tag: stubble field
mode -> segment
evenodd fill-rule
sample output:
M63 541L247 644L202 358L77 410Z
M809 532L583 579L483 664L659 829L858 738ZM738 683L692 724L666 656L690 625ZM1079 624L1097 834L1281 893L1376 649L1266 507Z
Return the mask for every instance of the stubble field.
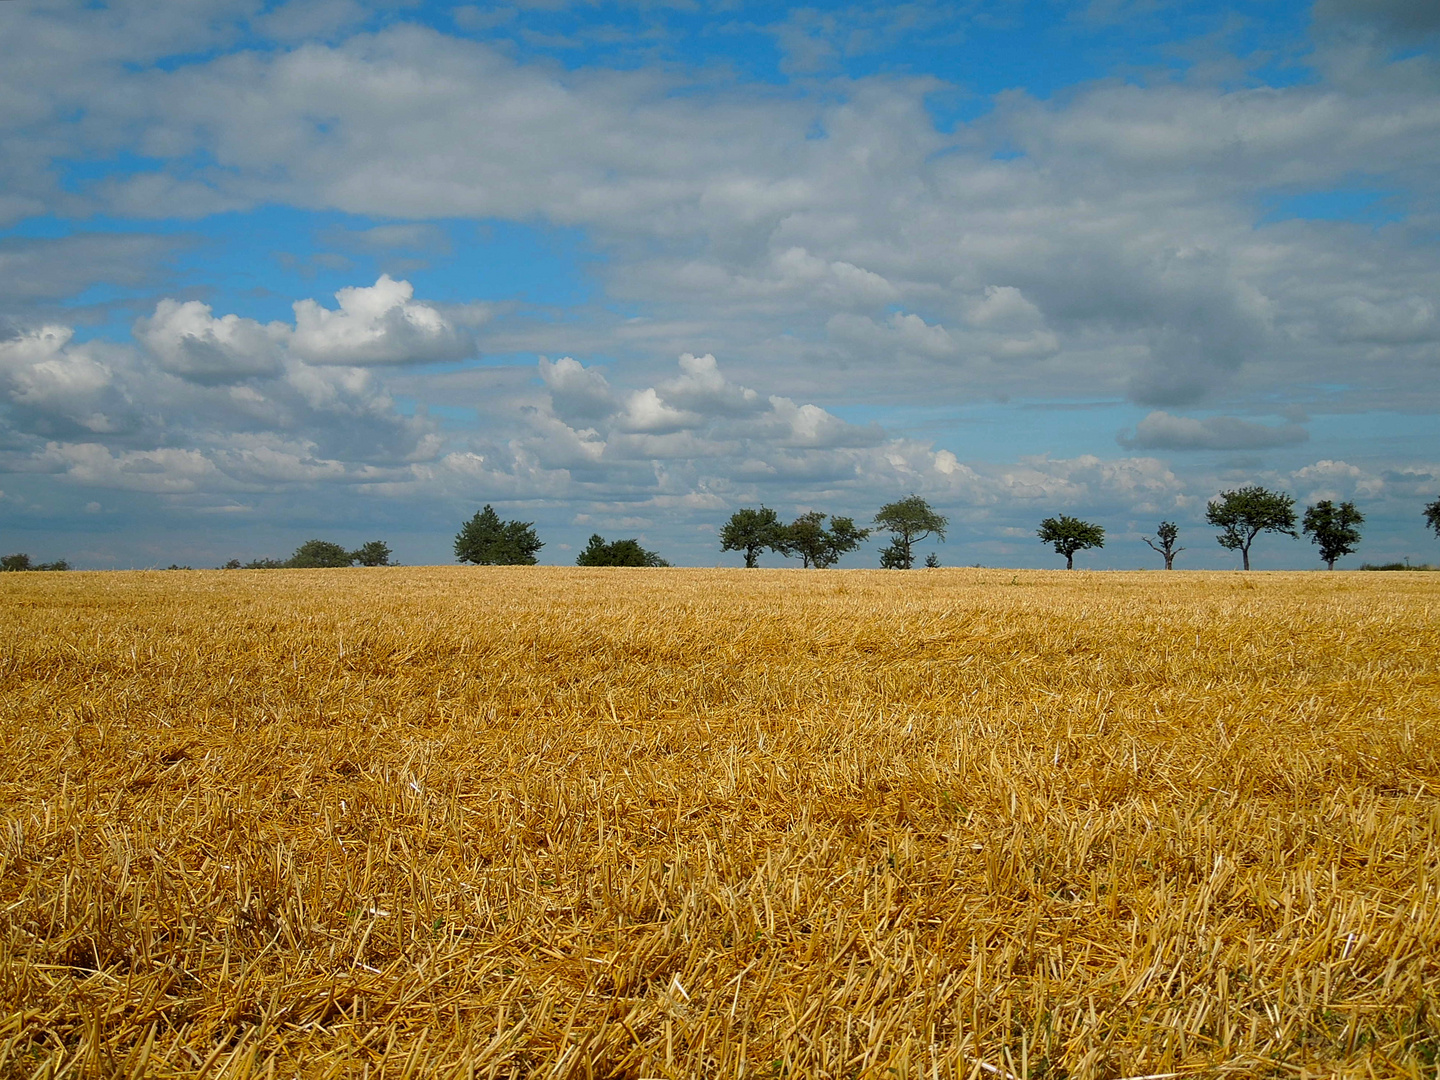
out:
M1440 584L1435 575L643 570L441 568L323 571L4 574L0 595L0 1076L821 1077L1436 1076L1440 1031Z

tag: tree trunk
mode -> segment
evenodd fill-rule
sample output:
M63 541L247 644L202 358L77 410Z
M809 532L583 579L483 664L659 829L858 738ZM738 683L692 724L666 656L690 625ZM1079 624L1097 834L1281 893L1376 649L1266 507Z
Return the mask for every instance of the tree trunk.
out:
M1067 570L1073 570L1073 554L1067 554Z
M1241 547L1243 568L1245 571L1249 571L1250 567L1248 557L1248 546Z
M1174 554L1165 554L1165 570L1169 571L1173 569L1173 562Z
M1327 560L1327 570L1333 571L1334 567L1335 559Z

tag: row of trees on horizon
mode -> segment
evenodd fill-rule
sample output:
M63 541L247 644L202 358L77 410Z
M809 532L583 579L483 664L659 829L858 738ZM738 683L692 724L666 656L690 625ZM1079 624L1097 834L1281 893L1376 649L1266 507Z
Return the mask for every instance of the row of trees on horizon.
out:
M741 508L720 528L720 550L742 552L746 568L756 568L761 552L801 558L803 568L829 568L875 533L888 533L891 541L880 551L881 568L909 570L915 566L916 546L932 537L944 542L949 521L918 494L882 506L868 527L859 527L851 517L808 512L785 524L771 507ZM1217 543L1240 554L1243 568L1249 571L1251 546L1262 534L1275 533L1299 539L1294 499L1286 493L1252 485L1221 493L1207 504L1206 521L1217 529ZM479 565L535 565L543 545L531 521L503 520L488 503L456 533L454 551L457 561ZM329 568L395 566L389 545L378 539L351 550L333 542L315 539L303 543L288 559L229 560L221 569ZM1298 525L1319 549L1320 558L1332 571L1337 560L1357 550L1365 517L1350 500L1336 504L1327 498L1307 507ZM1063 513L1041 521L1036 536L1065 558L1069 570L1080 551L1105 547L1105 527ZM632 538L609 541L594 533L575 561L582 567L667 567L670 563ZM1171 570L1180 551L1178 526L1165 519L1144 542L1164 559L1164 569ZM0 556L0 572L69 570L69 562L35 563L24 553ZM1427 527L1440 537L1440 501L1439 497L1422 508ZM923 561L926 567L940 566L933 551Z

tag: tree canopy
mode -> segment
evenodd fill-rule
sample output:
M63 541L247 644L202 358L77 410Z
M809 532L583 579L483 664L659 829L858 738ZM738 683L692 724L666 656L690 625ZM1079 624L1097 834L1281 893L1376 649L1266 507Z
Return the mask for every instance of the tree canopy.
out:
M1425 505L1423 513L1425 519L1429 527L1440 537L1440 497L1432 502Z
M361 566L369 567L390 566L392 551L384 541L376 540L365 544L351 553L351 558Z
M1241 551L1243 569L1250 570L1249 550L1256 537L1263 532L1277 532L1297 539L1294 500L1283 492L1272 492L1257 484L1224 492L1207 504L1206 520L1221 530L1216 540L1224 548Z
M743 551L746 568L757 568L759 552L766 550L783 552L786 544L786 528L780 521L776 511L763 505L759 508L741 508L735 512L720 530L721 551Z
M502 521L491 505L487 504L465 523L455 537L454 552L458 561L482 565L533 565L537 563L536 553L544 546L533 529L533 523L516 520Z
M336 543L317 539L312 539L299 546L285 565L292 568L335 568L352 566L355 556L347 549Z
M655 552L644 549L635 538L607 542L598 534L592 534L586 547L577 557L576 564L583 567L663 567L671 565Z
M48 563L33 563L27 553L15 553L10 555L0 556L0 572L47 571L68 571L70 567L67 561L63 559Z
M870 534L870 530L857 527L850 517L830 516L830 528L825 527L825 515L817 510L802 515L785 528L782 551L788 555L799 555L805 568L827 568L834 565L845 554L856 549Z
M1360 542L1361 535L1359 527L1365 519L1352 502L1344 502L1337 508L1331 500L1324 500L1307 508L1303 518L1302 530L1319 546L1321 559L1327 564L1327 569L1333 570L1335 562L1342 556L1353 553Z
M904 499L884 505L875 516L874 523L892 534L892 541L881 554L882 568L911 569L914 563L913 545L933 535L944 542L948 519L934 511L925 499L913 493Z
M1077 551L1093 548L1103 548L1105 531L1102 527L1065 514L1042 520L1037 535L1042 542L1053 544L1055 551L1067 558L1067 569L1073 569L1073 558Z

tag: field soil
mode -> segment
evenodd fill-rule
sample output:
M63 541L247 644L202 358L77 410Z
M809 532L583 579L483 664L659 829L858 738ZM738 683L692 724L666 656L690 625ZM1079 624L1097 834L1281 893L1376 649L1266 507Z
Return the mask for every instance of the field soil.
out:
M1436 1076L1440 1033L1440 578L1416 574L461 568L0 574L0 1077L829 1077Z

